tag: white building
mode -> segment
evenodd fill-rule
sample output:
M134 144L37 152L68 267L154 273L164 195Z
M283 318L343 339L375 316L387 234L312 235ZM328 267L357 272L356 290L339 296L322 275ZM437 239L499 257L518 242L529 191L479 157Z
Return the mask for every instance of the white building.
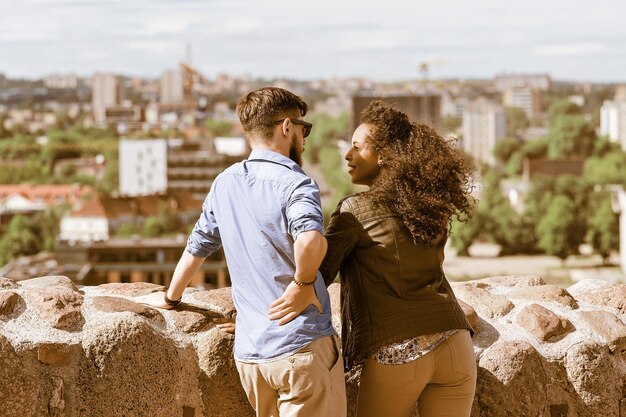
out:
M82 242L105 241L109 240L109 224L108 219L104 216L73 215L61 218L59 239L64 241L75 242Z
M499 106L483 100L470 104L463 113L463 121L462 125L463 139L463 144L465 151L472 155L477 160L491 164L495 164L495 158L493 153L496 142L506 136L506 118L504 110Z
M178 70L168 70L162 76L160 82L160 102L167 105L172 104L180 104L184 102L184 75L182 71Z
M600 134L609 138L612 142L619 143L626 152L626 101L610 101L606 100L602 105L600 113Z
M547 91L551 86L551 77L547 74L500 74L495 77L495 86L497 90L503 92L511 88L524 87L534 90Z
M76 74L51 74L43 78L44 85L48 88L55 89L76 89L78 85L78 78Z
M506 89L503 93L503 105L507 107L514 107L521 108L526 114L529 120L537 119L541 116L542 94L541 90L534 89L524 86L519 87L514 87Z
M106 109L110 106L115 106L121 103L123 99L123 85L120 77L109 73L96 73L92 80L92 106L95 124L104 125L106 121Z
M121 139L119 147L119 190L121 195L130 196L135 196L148 195L167 192L167 141L163 139L133 140Z

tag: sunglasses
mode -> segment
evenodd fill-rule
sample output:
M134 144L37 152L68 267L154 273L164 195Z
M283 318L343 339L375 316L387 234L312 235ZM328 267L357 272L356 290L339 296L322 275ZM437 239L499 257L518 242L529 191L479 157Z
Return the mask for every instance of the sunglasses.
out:
M284 118L286 119L279 120L275 122L275 126L284 122L284 120L289 119L293 124L298 125L302 125L303 127L303 137L306 138L310 133L312 129L313 124L305 121L293 118Z

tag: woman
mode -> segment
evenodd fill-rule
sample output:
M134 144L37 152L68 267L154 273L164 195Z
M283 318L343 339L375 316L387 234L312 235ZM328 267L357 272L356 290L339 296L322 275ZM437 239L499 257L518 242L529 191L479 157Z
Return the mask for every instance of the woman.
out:
M363 363L357 410L357 417L409 417L417 404L420 417L469 416L475 391L476 365L470 333L471 328L443 272L444 248L452 215L469 214L473 200L470 194L470 170L462 153L425 124L411 124L405 114L375 100L361 115L361 124L353 134L351 148L345 156L352 182L369 186L369 191L352 195L342 200L333 214L327 229L328 252L320 270L328 284L341 272L342 338L344 359L347 370L359 363Z

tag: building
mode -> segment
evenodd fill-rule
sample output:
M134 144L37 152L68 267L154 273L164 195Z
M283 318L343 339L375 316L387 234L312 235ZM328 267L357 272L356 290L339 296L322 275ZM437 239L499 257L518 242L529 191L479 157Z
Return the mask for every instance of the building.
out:
M119 191L122 196L137 196L163 193L167 191L167 154L168 152L166 139L129 140L127 139L121 139L119 145Z
M425 122L438 127L440 123L441 107L441 97L438 95L424 94L422 95L375 96L355 96L352 100L352 130L358 126L361 112L374 100L381 100L396 107L407 114L411 122Z
M494 150L496 142L506 136L506 116L504 110L499 106L485 100L481 100L470 104L463 113L462 129L463 135L463 146L465 151L479 161L491 164L495 164Z
M136 197L112 197L96 195L62 218L60 226L59 240L73 243L106 241L125 225L142 227L148 218L162 214L162 210L165 208L178 225L186 225L195 221L201 212L202 200L195 199L187 194L179 193L166 195L152 195Z
M238 137L217 137L212 140L194 141L184 141L180 139L121 140L119 153L120 159L119 191L123 196L139 196L157 193L173 193L180 192L189 193L199 199L203 199L209 191L212 183L216 176L229 166L243 159L249 152L249 148L244 138Z
M78 86L78 78L76 74L52 74L47 76L43 80L44 84L47 88L54 89L76 89Z
M166 105L180 105L184 104L185 97L184 92L184 73L180 70L169 70L163 74L160 80L160 103Z
M74 185L42 185L21 184L17 185L0 185L0 230L9 223L14 216L19 215L23 215L30 216L64 204L71 206L75 206L83 196L90 192L91 188Z
M610 101L606 100L603 104L600 111L600 135L606 136L613 142L621 145L622 149L626 151L626 101Z
M108 73L96 73L92 80L92 107L95 123L102 126L106 124L106 113L107 107L120 105L125 98L123 82L120 76Z
M494 82L496 90L503 92L512 88L525 87L534 90L545 91L549 90L552 84L550 76L547 74L501 74L496 76Z
M513 87L506 89L503 93L503 105L506 107L516 107L522 109L525 113L529 120L535 120L541 118L542 114L542 91L538 89L533 89L527 86L519 86L517 87Z

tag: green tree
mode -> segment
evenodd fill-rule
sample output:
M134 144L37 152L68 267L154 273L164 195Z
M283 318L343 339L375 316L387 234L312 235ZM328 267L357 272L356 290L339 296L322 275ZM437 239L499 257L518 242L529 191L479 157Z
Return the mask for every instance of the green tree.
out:
M585 161L584 176L587 180L589 182L593 184L621 184L626 186L626 152L619 150L613 151L601 157L591 157Z
M579 106L567 99L561 99L555 101L551 103L547 111L547 116L548 122L550 126L556 122L556 120L562 116L579 116L583 114L582 110Z
M551 124L550 131L548 138L548 157L552 159L558 158L579 157L586 158L593 154L595 144L597 137L595 130L591 123L587 122L584 116L580 115L562 115L555 118Z
M303 155L307 162L314 164L318 164L321 160L320 155L322 149L327 148L337 149L337 141L348 136L348 113L343 113L335 118L323 113L319 113L311 116L310 120L314 126L309 137L306 138L306 151Z
M569 256L577 252L579 245L583 242L584 232L584 227L581 227L575 214L576 207L573 201L563 195L558 195L551 200L548 206L546 213L537 226L538 241L539 247L543 249L547 254L556 256L563 261Z
M516 137L520 135L526 129L530 126L530 122L524 110L520 108L516 107L506 107L507 132L507 136L512 137Z
M39 252L42 248L42 241L36 234L33 229L33 222L26 216L18 215L12 218L5 233L0 239L0 266L19 256L26 255L31 255Z
M508 137L509 138L504 138L496 142L494 149L494 154L496 161L503 165L506 165L512 156L517 152L521 151L522 145L518 140Z
M215 137L230 136L232 132L234 125L233 121L226 120L210 119L205 120L205 126L211 133Z
M476 213L470 218L465 221L461 221L456 218L451 222L450 241L451 244L457 251L458 256L470 256L469 249L474 242L479 236L483 228L483 220L481 214Z
M592 200L592 208L588 226L587 241L592 245L594 252L601 255L604 265L608 263L611 252L619 250L619 219L617 214L613 212L609 193L597 193Z

